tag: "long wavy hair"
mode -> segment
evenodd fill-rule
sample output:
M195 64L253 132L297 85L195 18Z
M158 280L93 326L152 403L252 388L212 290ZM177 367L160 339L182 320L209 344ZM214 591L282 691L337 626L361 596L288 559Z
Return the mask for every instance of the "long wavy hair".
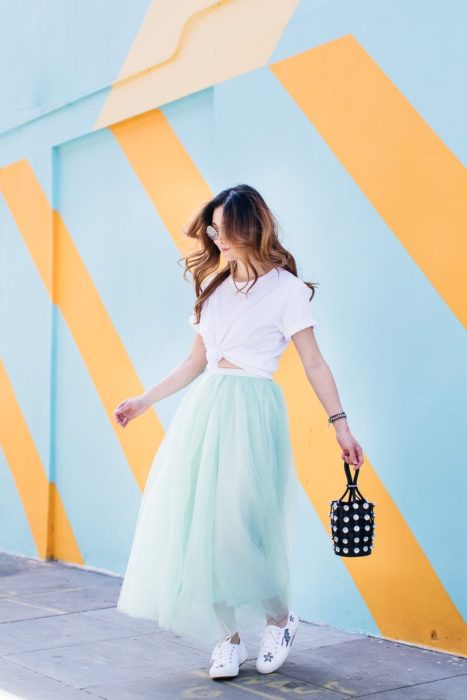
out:
M250 290L258 280L258 274L250 254L267 267L280 267L297 276L297 267L293 255L283 247L279 239L279 223L259 192L250 185L240 184L223 190L212 199L203 205L190 223L185 233L190 238L196 239L198 243L196 251L178 260L185 263L184 278L189 270L192 274L197 299L194 309L196 323L199 323L203 303L230 274L234 279L238 264L234 259L215 274L206 288L202 289L202 284L207 277L218 270L221 252L215 243L206 232L206 227L211 224L214 210L223 205L222 226L225 238L233 245L243 249L242 257L248 270L252 269L254 280ZM313 297L318 283L304 282L311 290L310 302Z

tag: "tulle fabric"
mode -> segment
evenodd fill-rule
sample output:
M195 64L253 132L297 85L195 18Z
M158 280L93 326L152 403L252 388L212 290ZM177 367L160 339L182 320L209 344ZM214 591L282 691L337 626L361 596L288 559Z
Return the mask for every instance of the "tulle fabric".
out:
M289 542L298 487L290 443L288 416L282 389L274 380L256 376L242 369L220 368L204 373L190 385L178 406L156 454L144 488L130 554L116 609L131 616L155 620L160 628L193 638L214 642L238 630L241 623L264 621L266 613L278 619L290 610Z

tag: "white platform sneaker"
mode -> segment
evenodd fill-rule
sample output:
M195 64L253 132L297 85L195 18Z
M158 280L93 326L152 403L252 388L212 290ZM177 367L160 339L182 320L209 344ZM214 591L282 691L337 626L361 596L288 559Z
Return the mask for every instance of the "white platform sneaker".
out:
M259 673L270 673L276 670L284 663L287 658L299 625L299 617L290 611L285 627L281 627L274 625L267 625L264 631L260 633L262 639L256 662L256 668Z
M248 656L247 650L242 638L240 636L240 642L237 644L231 642L231 636L226 635L223 641L217 643L212 652L211 659L212 664L209 670L210 678L230 677L238 675L239 671L239 666L247 660Z

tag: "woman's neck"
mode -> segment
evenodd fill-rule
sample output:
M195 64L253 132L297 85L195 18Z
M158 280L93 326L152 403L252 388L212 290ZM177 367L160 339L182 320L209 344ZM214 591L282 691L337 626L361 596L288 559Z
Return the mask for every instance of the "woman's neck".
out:
M232 276L235 281L242 282L246 282L254 279L254 276L252 272L249 278L248 273L246 266L241 260L237 260L236 277L232 270ZM256 268L258 276L262 276L268 272L273 268L265 268L256 262ZM252 261L254 265L255 261Z

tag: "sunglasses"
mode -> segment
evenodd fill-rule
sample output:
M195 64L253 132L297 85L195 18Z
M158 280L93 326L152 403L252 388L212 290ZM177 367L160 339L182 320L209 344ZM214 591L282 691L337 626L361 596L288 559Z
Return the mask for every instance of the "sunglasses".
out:
M208 225L206 228L206 232L209 237L213 240L215 240L218 238L219 234L219 233L212 225Z

